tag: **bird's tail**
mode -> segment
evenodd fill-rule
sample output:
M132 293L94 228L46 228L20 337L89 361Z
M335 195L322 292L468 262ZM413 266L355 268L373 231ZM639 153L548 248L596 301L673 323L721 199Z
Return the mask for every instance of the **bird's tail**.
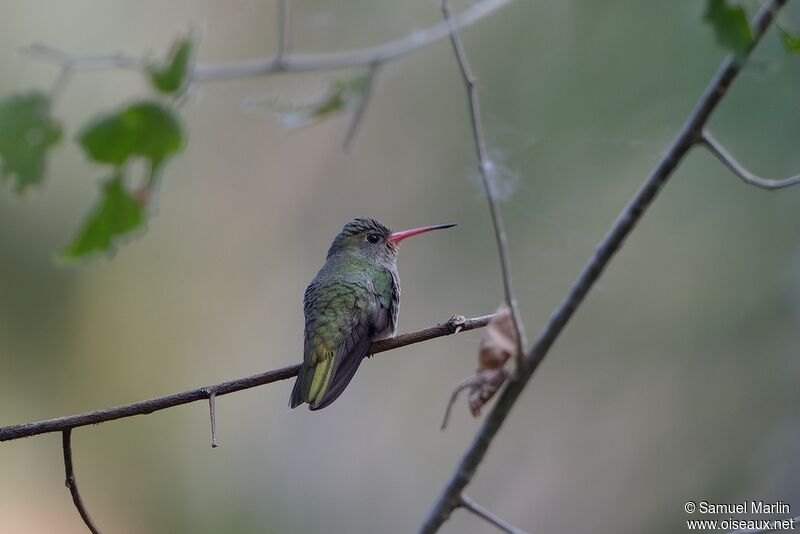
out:
M302 385L304 380L304 373L305 369L303 365L300 370L295 382L290 398L289 403L289 407L293 409L306 401L303 397L303 389Z

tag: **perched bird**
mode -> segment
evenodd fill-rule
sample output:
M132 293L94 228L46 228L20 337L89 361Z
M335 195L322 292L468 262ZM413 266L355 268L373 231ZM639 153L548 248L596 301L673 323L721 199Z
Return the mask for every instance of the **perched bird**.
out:
M305 329L304 334L304 360L290 397L289 407L293 408L305 402L312 411L324 408L338 398L351 380L363 358L367 356L371 341L390 337L395 334L400 300L400 283L396 263L399 243L406 238L434 230L449 228L456 225L448 224L422 227L393 233L385 226L372 218L357 218L345 224L330 246L325 263L305 291L304 300Z

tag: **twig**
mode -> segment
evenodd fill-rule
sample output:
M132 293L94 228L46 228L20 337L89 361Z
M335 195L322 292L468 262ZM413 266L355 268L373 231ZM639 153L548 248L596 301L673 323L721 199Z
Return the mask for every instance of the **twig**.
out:
M216 432L216 406L215 402L216 398L216 391L212 388L207 388L209 409L210 418L211 440L211 447L214 448L218 447Z
M195 65L188 77L188 88L199 82L220 81L262 76L282 72L297 72L331 70L361 67L368 67L370 71L365 90L357 106L349 126L343 146L345 151L349 150L370 99L374 80L380 66L384 63L401 57L447 36L451 30L451 25L457 28L467 27L513 0L481 0L452 19L410 34L402 38L371 47L343 52L323 54L288 54L291 33L289 0L278 0L278 44L275 56L213 65ZM40 43L35 43L19 50L23 54L49 61L61 67L60 71L50 90L54 98L60 94L75 71L116 69L127 70L145 70L149 64L147 59L119 53L105 56L76 56L54 47Z
M793 530L796 525L800 524L800 515L789 519L776 520L770 521L766 528L752 529L744 529L730 532L727 534L763 534L787 530ZM787 526L786 520L789 522Z
M461 494L459 498L459 505L469 511L485 520L507 534L527 534L526 532L516 528L480 505L465 494Z
M448 24L441 23L425 29L417 31L399 39L364 49L325 54L295 54L285 55L281 65L275 65L273 58L246 60L227 64L199 66L195 70L193 76L197 81L210 81L234 79L264 75L277 71L311 71L343 69L376 64L396 59L416 50L431 44L449 35ZM455 21L458 28L466 27L512 1L510 0L482 0L455 17Z
M62 434L62 444L65 468L65 484L71 494L73 502L85 524L93 534L100 534L100 531L93 522L84 504L80 495L75 477L72 459L71 440L71 429L65 429Z
M224 395L274 382L291 378L297 375L301 365L292 365L258 374L213 385L136 402L74 415L35 422L9 426L0 428L0 442L70 429L138 415L142 415L193 402L208 399L210 388L218 396ZM468 319L461 316L453 316L449 321L429 327L419 331L403 334L389 339L373 342L370 348L370 354L376 354L441 337L486 326L493 315L486 315Z
M105 70L109 69L126 70L144 70L149 63L143 58L135 57L120 53L97 56L73 56L59 49L43 43L34 43L20 49L20 54L51 62L70 70Z
M343 144L343 151L349 152L356 134L361 123L367 107L370 101L378 72L381 64L377 63L370 67L365 82L365 86L358 101L347 130Z
M452 409L452 408L457 400L459 394L464 390L476 384L478 379L475 375L474 375L467 378L458 384L456 386L453 391L447 404L446 408L440 428L443 432L446 429Z
M458 26L451 13L449 0L442 0L441 9L449 30L450 38L464 81L467 93L472 130L480 174L487 198L494 229L500 261L506 303L510 308L516 335L516 359L518 371L523 367L523 355L527 341L517 302L513 291L507 247L507 239L495 194L494 177L492 172L493 164L489 159L483 130L477 84L471 69L458 32Z
M73 70L69 66L65 65L60 68L59 73L51 86L50 95L52 100L55 102L66 87L72 76Z
M458 498L474 476L492 441L524 388L567 323L575 313L608 264L692 146L700 141L702 129L740 71L743 61L735 55L729 55L714 76L678 134L634 196L622 211L542 330L526 357L525 370L511 379L461 458L420 529L423 534L436 532L458 504ZM770 0L767 6L759 10L753 22L753 41L744 54L745 59L773 21L773 14L783 6L787 0Z
M285 53L289 50L291 33L290 32L290 14L288 0L278 0L278 45L276 54L274 60L276 67L280 68L283 63Z
M402 38L371 47L343 52L316 54L287 54L285 48L281 55L232 62L221 64L195 65L189 81L197 82L220 81L262 76L278 72L296 72L330 70L365 67L397 59L448 36L450 32L449 23L442 22L422 30L416 31ZM146 59L120 54L82 57L74 56L50 46L35 44L23 49L24 53L47 60L62 66L67 65L73 70L100 70L109 69L144 70L147 65ZM481 0L454 17L454 24L459 29L469 26L511 2L513 0Z
M731 171L746 183L761 188L769 190L775 190L791 186L800 183L800 175L778 180L762 178L752 173L737 161L731 153L712 135L708 129L704 129L700 140L704 146L726 166Z

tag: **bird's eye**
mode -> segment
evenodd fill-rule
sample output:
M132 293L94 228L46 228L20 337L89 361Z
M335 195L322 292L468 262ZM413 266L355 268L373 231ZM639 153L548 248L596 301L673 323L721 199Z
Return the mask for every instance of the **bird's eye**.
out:
M376 234L372 233L371 233L367 235L367 241L372 244L377 244L380 240L380 236Z

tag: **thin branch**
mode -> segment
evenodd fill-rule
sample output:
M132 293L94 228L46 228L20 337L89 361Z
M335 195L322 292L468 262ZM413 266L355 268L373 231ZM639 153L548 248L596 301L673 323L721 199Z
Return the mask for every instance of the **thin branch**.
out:
M396 59L416 50L429 45L449 35L448 25L441 23L412 33L402 38L364 49L325 54L297 54L285 55L281 65L276 65L273 58L247 60L219 65L198 66L192 77L198 81L210 81L234 79L264 75L277 71L290 71L295 72L342 69L367 66ZM511 0L482 0L455 17L456 24L459 29L468 26L511 2Z
M263 76L278 72L302 72L367 67L399 58L448 36L450 32L449 23L442 22L398 39L367 48L341 52L317 54L287 54L285 48L281 55L237 61L222 64L196 65L191 75L191 82L221 81ZM146 59L122 54L99 56L77 57L55 48L41 44L35 44L23 49L24 53L47 60L62 66L67 65L73 70L103 70L108 69L143 70L147 65ZM460 29L469 26L511 2L513 0L481 0L454 17L455 26Z
M274 61L274 62L278 68L283 64L284 54L289 50L291 34L290 19L290 10L288 0L278 0L278 46Z
M290 378L298 374L300 365L293 365L267 372L182 392L89 412L30 423L8 426L0 428L0 442L18 439L47 433L58 432L78 427L96 424L118 419L147 414L185 404L208 399L210 389L220 396ZM462 316L454 316L448 321L414 332L404 334L388 339L373 342L369 350L372 355L441 337L486 326L493 315L486 315L467 319Z
M370 99L374 81L379 68L383 63L399 58L444 38L451 32L451 26L457 28L467 27L513 0L481 0L450 20L410 34L402 38L371 47L343 52L323 54L288 54L291 36L289 0L278 0L278 44L275 56L213 65L195 65L188 77L188 87L193 87L196 82L218 81L263 76L281 72L297 72L331 70L361 67L368 67L370 71L367 86L357 106L348 128L343 146L348 152ZM52 62L61 68L51 90L54 100L65 88L74 71L102 70L111 69L143 71L149 66L148 59L119 53L105 56L75 56L57 48L41 43L35 43L19 50L22 54Z
M493 164L489 159L484 135L476 80L470 66L458 32L458 26L451 12L449 0L442 0L441 9L449 29L451 42L465 83L470 113L471 124L480 175L486 194L494 229L500 261L506 303L510 308L516 335L516 354L517 368L522 370L524 349L527 344L524 327L513 290L507 246L507 239L495 194Z
M751 529L744 529L730 532L727 534L763 534L787 530L794 530L796 525L800 524L800 515L789 519L782 519L769 521L767 526L765 528Z
M795 176L780 180L768 179L760 177L752 173L737 161L731 153L712 135L708 129L704 129L701 135L701 143L731 171L746 183L761 188L769 190L775 190L795 185L800 183L800 175Z
M444 431L447 427L452 409L458 397L462 391L475 385L478 383L478 379L474 374L456 385L451 395L446 407L442 422L440 426L440 430Z
M51 100L56 101L68 84L72 77L73 73L72 69L65 65L61 67L59 73L51 86L50 94Z
M74 473L71 444L71 429L65 429L62 434L62 444L65 469L65 484L71 494L73 502L85 524L93 534L100 534L100 531L93 522L84 504L80 495Z
M343 145L344 152L349 152L353 141L365 114L366 109L370 101L378 72L381 64L373 64L370 68L365 81L365 85L352 116Z
M459 499L459 506L464 508L485 520L507 534L528 534L526 532L516 528L480 505L465 494L462 494Z
M741 70L743 61L735 55L729 55L714 76L678 134L634 196L625 207L582 270L564 298L554 311L525 358L526 365L523 371L512 378L462 456L420 529L423 534L435 533L459 504L458 498L474 476L490 445L524 388L554 343L609 263L688 152L700 140L702 131L709 118ZM770 0L766 7L760 9L753 22L753 42L743 55L747 57L773 21L773 14L783 7L787 0Z
M210 418L211 440L211 447L216 448L218 447L216 431L216 391L212 388L207 388L209 409Z
M43 43L34 43L19 49L20 54L53 63L71 71L86 70L106 70L110 69L121 70L144 70L148 64L145 59L120 53L97 56L73 56L62 50Z

